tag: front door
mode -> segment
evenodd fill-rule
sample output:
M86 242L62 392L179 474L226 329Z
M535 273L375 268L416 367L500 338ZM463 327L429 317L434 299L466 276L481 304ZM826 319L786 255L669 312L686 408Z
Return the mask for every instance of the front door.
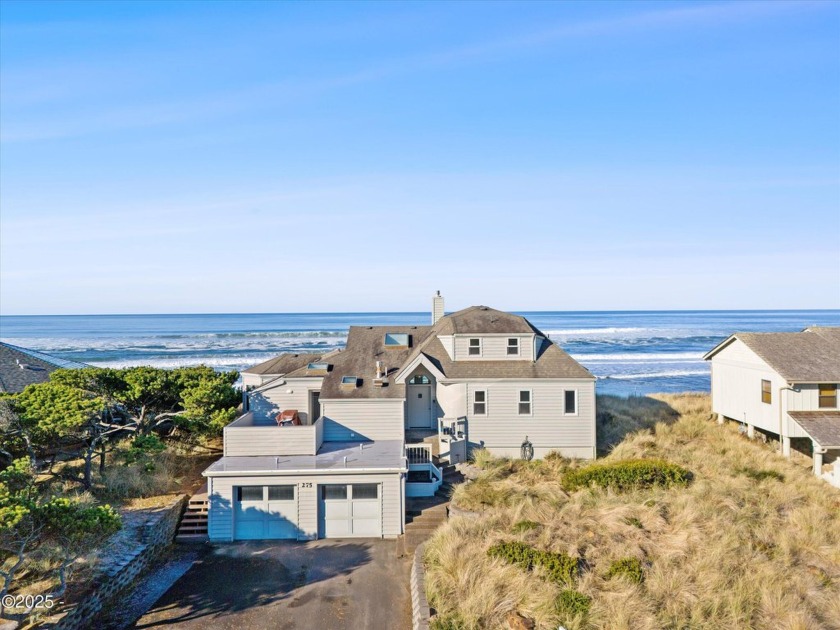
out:
M408 385L407 402L408 428L430 428L432 424L432 408L431 385Z

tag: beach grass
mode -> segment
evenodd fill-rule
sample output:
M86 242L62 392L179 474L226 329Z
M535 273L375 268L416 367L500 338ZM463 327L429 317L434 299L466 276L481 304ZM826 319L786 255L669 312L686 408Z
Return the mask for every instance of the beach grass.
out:
M589 464L553 457L534 463L480 456L484 473L477 481L456 487L453 499L459 507L479 511L479 518L454 518L437 530L425 549L427 595L442 624L462 628L501 628L512 611L534 620L538 628L596 629L723 628L840 629L840 491L815 478L807 468L780 457L771 445L749 441L732 426L720 426L710 419L708 395L688 394L599 401L599 423L608 411L607 464L633 460L668 462L690 472L690 483L641 485L619 489L592 485L567 492L562 477ZM537 563L528 569L488 550L516 542L531 549L577 559L580 570L572 585L558 583Z

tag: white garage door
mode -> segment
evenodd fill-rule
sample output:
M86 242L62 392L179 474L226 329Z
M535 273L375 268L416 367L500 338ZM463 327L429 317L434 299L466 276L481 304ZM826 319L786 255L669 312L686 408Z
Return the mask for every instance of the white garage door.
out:
M298 513L296 489L295 485L273 485L269 486L243 486L235 488L235 540L296 539L298 535L297 519Z
M319 538L364 537L382 537L381 501L379 484L319 485Z

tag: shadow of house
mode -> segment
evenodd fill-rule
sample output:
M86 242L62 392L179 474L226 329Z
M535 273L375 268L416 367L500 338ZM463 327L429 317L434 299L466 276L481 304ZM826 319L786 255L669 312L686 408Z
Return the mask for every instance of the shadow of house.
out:
M651 429L660 422L670 424L676 421L680 414L668 404L660 400L645 396L633 397L626 398L612 395L598 395L597 400L597 413L596 417L597 431L597 450L599 457L607 454L629 434L640 430Z
M299 592L303 587L340 576L348 576L371 560L369 543L337 543L326 549L323 543L301 542L279 542L275 545L245 542L220 547L208 552L162 596L132 628L148 628L169 626L203 619L202 627L213 627L211 619L219 615L250 610L288 600L288 607L304 605L307 595Z

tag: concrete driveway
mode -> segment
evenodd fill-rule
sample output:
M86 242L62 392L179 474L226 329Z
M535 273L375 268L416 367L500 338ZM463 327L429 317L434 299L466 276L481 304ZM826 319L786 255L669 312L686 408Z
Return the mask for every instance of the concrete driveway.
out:
M205 550L185 574L131 627L138 628L164 627L243 630L272 629L394 629L411 628L408 560L396 558L394 540L348 540L322 540L303 543L282 541L221 545Z

